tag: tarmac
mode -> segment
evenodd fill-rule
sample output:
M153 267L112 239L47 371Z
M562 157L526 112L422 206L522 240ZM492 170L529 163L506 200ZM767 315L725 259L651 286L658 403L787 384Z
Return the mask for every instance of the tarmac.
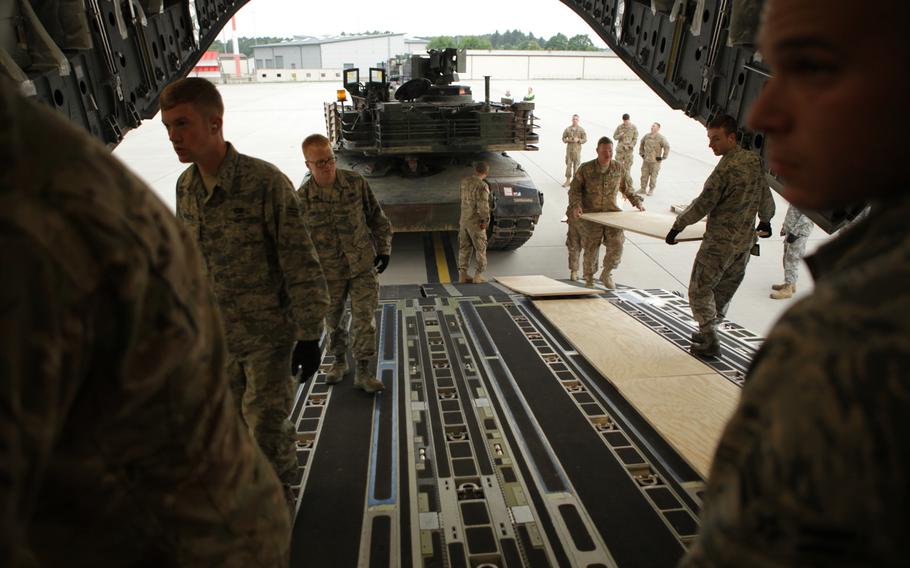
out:
M541 274L559 279L568 279L564 217L567 204L567 189L561 186L565 178L565 146L561 141L562 130L571 123L572 114L580 114L580 124L587 132L588 142L582 149L582 160L594 159L597 138L612 135L624 112L630 114L642 137L656 121L671 147L669 159L663 162L655 194L646 198L645 209L669 213L671 205L687 203L696 196L719 159L709 150L704 127L680 111L671 109L641 81L575 81L557 80L526 82L492 80L491 95L495 100L508 89L520 94L534 86L540 151L509 153L525 168L545 196L543 213L531 239L517 251L489 251L486 276ZM275 163L297 187L307 171L299 144L309 133L325 133L323 103L333 101L340 84L328 83L278 83L219 85L225 104L225 137L241 152ZM744 280L732 302L727 318L764 337L785 309L812 289L812 279L803 265L796 295L792 300L770 300L771 284L783 282L783 238L777 236L787 208L787 202L775 193L777 211L772 221L774 237L760 240L761 256L751 258ZM666 289L687 297L687 286L698 243L681 243L671 247L660 239L627 232L622 263L613 275L617 284L646 289ZM177 162L159 115L129 133L113 153L144 179L173 211L175 202L175 183L186 165ZM390 267L379 279L382 285L422 284L429 281L424 234L396 234ZM830 237L817 227L809 239L807 254ZM641 161L636 152L631 174L637 188L640 176ZM467 81L478 100L483 97L483 82Z

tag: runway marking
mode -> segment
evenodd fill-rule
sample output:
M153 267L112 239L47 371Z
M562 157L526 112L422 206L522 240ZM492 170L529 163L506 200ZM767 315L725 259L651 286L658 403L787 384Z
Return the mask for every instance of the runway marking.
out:
M451 283L451 276L449 270L441 233L437 232L432 232L432 238L435 255L436 265L440 283Z

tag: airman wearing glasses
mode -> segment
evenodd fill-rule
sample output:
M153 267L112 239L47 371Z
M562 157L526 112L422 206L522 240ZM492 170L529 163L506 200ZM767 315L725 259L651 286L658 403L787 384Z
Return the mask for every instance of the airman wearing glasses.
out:
M392 235L391 225L366 180L355 172L336 169L336 161L330 141L323 135L313 134L305 139L301 146L310 175L298 190L305 218L310 229L328 284L330 301L327 323L334 362L326 377L327 384L336 384L342 381L348 369L347 352L350 345L356 365L354 386L372 394L383 389L383 383L376 379L373 364L376 353L376 330L374 313L378 305L378 273L382 273L389 264ZM351 301L351 342L342 318L348 297Z
M229 351L228 373L235 400L242 417L285 486L289 504L293 507L290 487L298 477L295 430L288 419L293 401L292 373L297 369L303 379L313 374L320 362L319 340L328 303L328 293L316 251L300 211L292 183L274 165L239 153L223 136L223 102L217 89L205 79L187 78L169 85L160 96L163 121L179 161L190 164L177 182L177 217L195 238L201 250L223 319Z

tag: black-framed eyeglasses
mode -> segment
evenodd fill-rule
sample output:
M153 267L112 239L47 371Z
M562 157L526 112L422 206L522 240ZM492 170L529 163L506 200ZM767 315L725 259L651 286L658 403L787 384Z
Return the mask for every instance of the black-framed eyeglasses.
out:
M329 158L316 161L312 161L306 160L305 163L319 168L322 168L328 165L336 163L336 158L337 157L333 156Z

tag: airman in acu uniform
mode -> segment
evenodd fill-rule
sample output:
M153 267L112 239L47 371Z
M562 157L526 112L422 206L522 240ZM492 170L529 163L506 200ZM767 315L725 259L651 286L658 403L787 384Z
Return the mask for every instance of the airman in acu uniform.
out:
M349 335L353 336L352 350L356 365L354 386L370 393L382 390L385 385L375 377L376 337L375 312L378 306L378 274L384 271L389 264L392 241L392 227L366 180L355 172L336 169L335 158L330 142L325 136L314 134L303 140L303 153L311 175L297 191L328 283L331 305L327 318L334 363L326 378L328 384L341 382L347 370L346 353L349 348ZM347 299L351 301L351 334L343 326L343 316Z

